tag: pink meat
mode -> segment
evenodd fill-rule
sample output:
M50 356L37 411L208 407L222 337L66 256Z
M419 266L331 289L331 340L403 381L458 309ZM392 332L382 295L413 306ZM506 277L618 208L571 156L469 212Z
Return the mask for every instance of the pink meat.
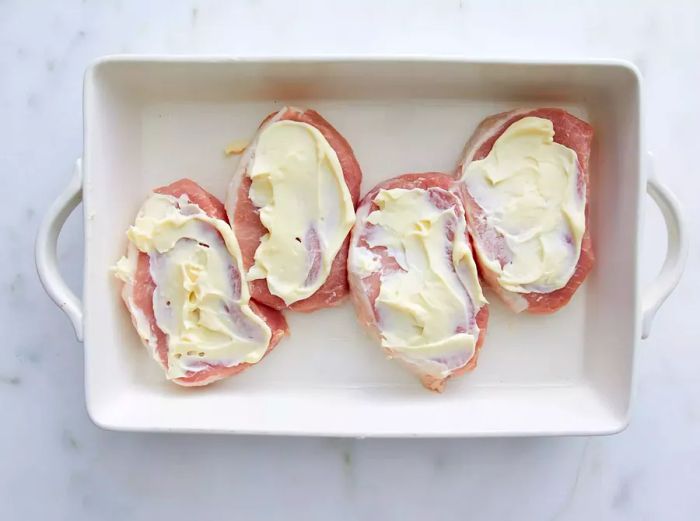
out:
M254 262L254 255L260 243L261 237L268 232L260 221L258 210L249 198L251 180L245 173L254 158L255 139L241 159L244 163L240 169L241 174L233 181L229 196L233 204L227 208L232 218L231 224L237 236L242 253L244 268L248 271ZM349 292L346 267L349 241L349 235L334 259L330 272L326 280L314 294L307 298L287 306L282 299L270 293L266 280L261 279L250 281L251 294L254 299L275 309L281 310L287 307L295 311L309 312L322 308L338 305ZM315 111L284 107L280 112L269 115L261 124L259 132L269 123L284 120L303 122L313 126L319 130L336 153L342 168L344 179L355 207L359 198L362 175L359 165L350 146L343 136ZM316 266L312 265L311 272L317 271L320 260L319 252L313 249L314 240L305 240L304 244L309 244L309 254Z
M388 190L396 188L430 190L434 188L440 188L449 192L431 191L430 196L438 207L445 208L455 206L459 217L464 218L464 211L460 192L457 188L453 176L441 173L430 172L415 174L404 174L378 184L360 202L357 212L357 221L351 233L351 248L361 246L368 247L365 234L371 226L364 221L370 213L378 208L374 200L379 191L383 189ZM375 303L380 291L382 274L394 272L402 269L383 247L375 247L370 250L381 258L382 269L364 278L349 268L348 275L351 295L359 321L377 341L381 341L381 328L375 307ZM485 338L488 321L488 306L483 305L473 317L465 317L465 324L476 323L480 331L474 355L465 366L455 370L446 378L439 378L419 372L415 366L406 364L409 369L417 374L426 388L441 392L448 379L462 374L475 368L477 364L477 359ZM469 235L466 241L470 244Z
M141 310L147 318L157 342L157 352L162 366L167 369L168 365L168 344L166 334L158 327L155 317L153 306L153 294L156 286L150 274L150 260L147 254L139 252L133 292L132 296L135 306ZM222 203L196 183L188 179L183 179L166 186L155 189L154 192L179 197L186 194L190 201L196 204L209 216L227 221L227 217ZM184 386L202 386L236 374L253 364L243 363L232 367L227 367L212 365L203 371L189 372L186 376L175 379L174 382ZM250 301L251 307L256 314L265 320L272 331L272 336L265 356L270 353L284 335L288 334L288 327L284 317L280 312L263 305ZM239 280L232 280L232 285L240 284L240 274L238 274Z
M592 126L559 108L542 108L531 110L521 109L502 113L491 116L482 121L466 145L456 173L457 177L461 177L464 168L473 161L482 159L489 154L495 142L510 125L525 117L537 117L549 119L553 124L555 134L554 141L575 151L578 159L578 190L586 195L586 229L582 240L581 253L574 273L564 288L548 293L515 293L503 289L498 282L496 274L476 258L482 276L490 286L512 310L517 312L524 311L541 314L551 313L566 305L591 270L594 263L594 257L589 222L589 201L590 197L589 174L589 162L593 133ZM489 258L494 258L505 264L508 258L507 246L503 237L489 226L485 218L483 210L470 195L464 184L461 189L466 204L468 227L476 246L481 245L488 251L482 252Z

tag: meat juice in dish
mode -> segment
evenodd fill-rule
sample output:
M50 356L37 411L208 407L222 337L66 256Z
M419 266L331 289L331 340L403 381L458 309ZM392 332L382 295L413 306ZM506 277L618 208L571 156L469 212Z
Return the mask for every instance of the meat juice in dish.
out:
M489 285L514 312L551 313L566 305L591 270L594 260L588 222L589 178L589 160L593 131L590 125L561 109L544 108L514 110L489 117L481 123L467 144L457 170L466 205L468 227L472 238L481 275Z
M404 174L382 182L365 196L358 207L356 223L352 232L348 263L348 271L352 297L360 321L378 342L389 357L397 359L420 378L424 387L441 392L447 380L474 368L485 336L488 319L488 308L480 286L466 227L464 207L454 177L440 173Z
M280 312L252 301L244 275L241 255L237 240L228 223L223 204L191 180L183 179L165 187L155 189L139 211L134 224L127 232L129 242L126 256L119 260L114 270L117 277L123 282L122 297L131 315L134 326L152 357L161 365L168 379L185 386L201 386L235 374L258 362L271 351L288 331L286 321Z
M286 107L265 119L243 154L229 187L226 208L241 249L243 266L250 285L252 298L275 309L290 309L307 312L338 304L348 293L346 265L350 230L354 222L362 175L359 165L348 142L330 124L314 111Z

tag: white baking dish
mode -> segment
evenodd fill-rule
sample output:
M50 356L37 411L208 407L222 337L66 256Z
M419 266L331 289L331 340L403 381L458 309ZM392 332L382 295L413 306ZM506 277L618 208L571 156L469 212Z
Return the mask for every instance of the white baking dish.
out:
M84 158L67 190L48 211L37 240L37 267L47 291L72 319L78 338L84 337L86 392L89 413L97 424L109 429L354 436L446 436L599 434L619 431L628 423L634 355L639 338L647 334L655 311L676 285L682 271L687 250L677 200L649 173L640 134L640 77L632 65L616 62L573 62L567 63L479 62L450 59L349 59L251 60L211 58L128 58L105 58L89 68L84 79ZM224 157L223 148L232 140L250 136L264 116L286 104L316 108L352 143L364 172L363 192L382 179L409 171L452 170L466 140L483 116L520 106L560 106L590 121L597 130L591 166L591 224L597 259L596 268L568 306L553 316L513 315L492 298L490 327L477 371L450 383L443 395L426 392L414 378L386 359L359 328L350 305L306 315L287 313L293 335L260 365L228 381L203 389L182 389L166 381L141 345L118 295L118 284L107 270L125 250L124 233L150 189L187 175L221 198L238 159ZM638 248L644 188L662 208L669 232L667 261L657 281L641 295L638 289ZM83 304L67 288L57 271L55 247L62 223L83 196L85 223L85 267Z

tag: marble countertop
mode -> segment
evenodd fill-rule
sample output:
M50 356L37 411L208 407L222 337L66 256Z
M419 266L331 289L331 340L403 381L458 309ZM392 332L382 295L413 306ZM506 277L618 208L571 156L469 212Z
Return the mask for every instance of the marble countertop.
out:
M691 190L700 187L696 159L700 111L700 6L691 2L641 2L573 3L560 12L556 1L453 2L354 1L331 7L327 2L220 1L204 2L78 1L49 2L4 0L0 4L0 163L6 210L0 224L0 238L5 246L0 259L0 316L5 338L0 365L0 408L5 412L0 437L0 519L140 520L167 519L217 519L224 514L235 519L421 519L614 520L697 519L700 506L696 475L700 464L700 323L698 319L700 211ZM75 340L68 319L47 299L35 275L32 246L40 217L67 181L82 147L81 92L83 70L94 58L109 53L210 53L248 55L334 54L444 54L477 57L616 57L634 61L644 75L644 127L647 146L657 154L660 177L682 198L691 236L690 256L684 280L657 316L651 336L638 351L632 423L622 435L594 438L455 440L353 440L133 434L102 431L91 423L84 406L82 345ZM662 262L666 234L658 211L647 201L642 266L643 281L651 280ZM60 257L65 277L80 292L83 248L81 216L72 215L60 241Z

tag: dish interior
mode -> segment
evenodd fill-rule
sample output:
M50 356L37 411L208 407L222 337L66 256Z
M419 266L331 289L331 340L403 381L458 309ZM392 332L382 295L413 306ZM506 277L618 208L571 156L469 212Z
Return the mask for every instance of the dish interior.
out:
M85 326L87 406L95 422L108 428L146 430L185 430L345 435L454 435L598 433L619 431L627 422L634 347L637 339L636 272L639 192L639 90L637 74L623 65L532 65L397 61L281 62L105 60L87 71L85 97L85 221L86 225ZM475 372L449 382L443 395L428 392L396 363L389 361L359 327L350 303L311 314L287 313L291 333L265 361L238 376L203 389L182 389L167 381L142 346L119 297L120 286L108 270L125 251L125 232L150 189L188 176L222 199L239 157L226 157L223 151L230 142L251 136L263 117L286 104L316 109L349 140L363 169L363 194L381 180L406 172L452 171L466 140L483 117L521 106L559 106L590 122L596 130L591 166L590 224L597 258L595 268L568 306L551 316L514 315L489 292L491 318L485 344Z

